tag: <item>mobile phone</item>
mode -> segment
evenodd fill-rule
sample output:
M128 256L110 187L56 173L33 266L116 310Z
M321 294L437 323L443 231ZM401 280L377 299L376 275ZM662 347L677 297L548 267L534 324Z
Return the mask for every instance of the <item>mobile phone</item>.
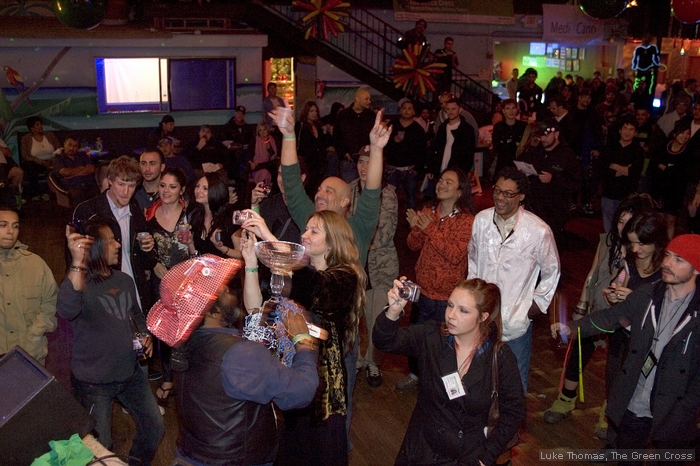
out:
M217 231L215 234L215 239L217 242L221 242L221 231Z
M68 223L68 225L77 233L84 236L85 234L85 226L83 220L79 219L75 219Z

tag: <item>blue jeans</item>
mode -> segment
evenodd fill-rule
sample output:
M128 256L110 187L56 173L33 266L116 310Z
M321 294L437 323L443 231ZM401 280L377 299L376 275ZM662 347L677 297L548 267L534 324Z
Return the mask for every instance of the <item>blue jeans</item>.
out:
M513 340L506 342L516 357L523 387L524 394L527 394L530 361L531 355L533 325L531 320L525 334Z
M101 384L94 384L80 381L71 376L72 385L76 397L97 421L96 431L98 435L98 440L108 449L112 449L111 423L112 403L115 399L121 402L134 418L137 431L129 455L139 459L142 465L149 465L154 457L165 430L163 419L146 377L139 365L135 364L133 375L125 381Z
M406 197L406 208L415 208L416 204L416 195L417 183L416 176L413 169L407 170L398 170L394 167L386 166L385 171L386 169L387 182L397 189L402 188Z
M612 225L614 218L615 212L621 201L602 197L601 200L601 205L604 229L606 233L610 232L611 228L616 227L616 225Z

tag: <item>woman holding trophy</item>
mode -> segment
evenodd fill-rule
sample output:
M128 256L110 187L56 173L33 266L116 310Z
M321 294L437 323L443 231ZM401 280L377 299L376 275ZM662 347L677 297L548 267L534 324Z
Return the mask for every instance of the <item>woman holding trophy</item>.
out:
M304 409L285 412L285 429L282 433L278 461L279 465L294 464L337 465L348 464L345 420L348 408L347 389L347 372L355 368L345 368L344 357L357 340L359 313L364 304L366 276L359 262L359 255L350 226L338 213L330 211L321 211L311 215L301 238L309 262L308 266L294 273L290 298L306 308L313 323L328 331L328 339L320 341L319 362L318 366L320 383L316 398ZM259 263L254 249L255 235L265 240L275 240L260 217L256 214L242 225L246 231L240 242L245 263L244 304L249 313L263 304L257 273Z

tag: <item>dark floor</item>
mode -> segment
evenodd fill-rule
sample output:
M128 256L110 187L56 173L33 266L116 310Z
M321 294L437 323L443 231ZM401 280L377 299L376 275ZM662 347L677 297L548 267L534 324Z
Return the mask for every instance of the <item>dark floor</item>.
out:
M529 465L538 462L538 450L562 447L595 449L604 447L604 442L593 436L593 429L604 397L603 390L605 349L597 351L585 372L585 403L579 403L570 418L554 426L545 424L541 417L557 394L565 348L550 337L548 326L558 313L558 309L535 319L531 372L527 400L528 415L522 441L513 451L513 465ZM355 446L349 457L351 466L393 464L416 400L417 390L398 391L393 386L406 374L407 366L404 358L383 354L381 365L385 382L380 388L370 388L364 379L364 371L360 372L354 395L354 414L350 440ZM26 204L21 221L20 240L29 245L30 249L45 259L59 282L64 276L63 250L65 225L71 212L52 203L39 201ZM561 310L573 307L577 301L584 278L589 269L602 224L601 219L573 215L567 225L568 234L566 244L561 253L562 269L558 305ZM72 334L66 322L59 318L59 329L49 335L49 353L46 367L68 388ZM170 464L173 458L177 431L177 419L172 396L165 409L166 435L161 443L154 465L163 466ZM114 429L115 453L127 454L134 432L134 425L129 416L114 406ZM417 254L404 247L408 229L402 210L395 240L401 260L401 273L412 278ZM474 197L477 208L482 209L492 205L488 188L484 195ZM153 391L157 388L157 382L152 382ZM361 336L366 343L366 332ZM575 462L565 464L585 464Z

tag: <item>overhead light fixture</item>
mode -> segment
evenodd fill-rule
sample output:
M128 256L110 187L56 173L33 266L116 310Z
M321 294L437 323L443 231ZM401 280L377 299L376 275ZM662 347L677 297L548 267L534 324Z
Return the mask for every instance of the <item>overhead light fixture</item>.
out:
M627 3L626 8L635 7L639 6L636 0L631 0L631 1Z

